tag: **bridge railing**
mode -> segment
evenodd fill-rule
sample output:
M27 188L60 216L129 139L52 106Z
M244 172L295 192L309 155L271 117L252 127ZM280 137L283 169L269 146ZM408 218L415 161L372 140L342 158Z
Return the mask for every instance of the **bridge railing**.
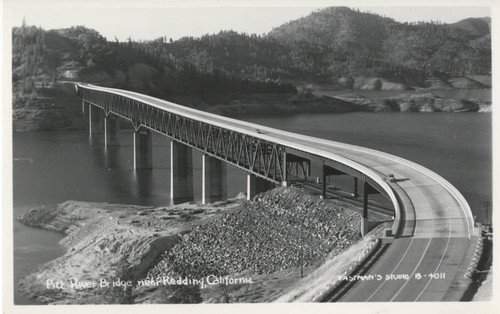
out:
M422 173L431 178L442 186L453 196L460 206L467 222L468 236L470 237L474 229L474 220L472 212L470 206L462 194L452 184L442 177L431 170L416 163L400 157L394 155L363 147L362 149L363 151L374 155L383 156L383 157L408 166ZM335 142L335 145L340 145L351 148L353 145L346 144Z

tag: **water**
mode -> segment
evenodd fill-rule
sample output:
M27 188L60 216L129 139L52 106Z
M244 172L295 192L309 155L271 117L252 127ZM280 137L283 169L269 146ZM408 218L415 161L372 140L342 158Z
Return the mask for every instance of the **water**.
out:
M170 141L162 136L153 134L153 170L133 171L132 134L131 130L122 130L120 136L120 146L104 149L102 135L90 139L86 131L31 133L14 133L13 138L13 186L14 216L18 216L31 208L59 203L70 200L162 206L169 204L169 155ZM282 117L251 117L248 121L305 134L373 148L400 156L421 164L436 172L451 182L464 194L478 220L484 221L483 202L492 200L492 185L491 114L464 113L460 114L438 113L427 114L417 113L351 113L347 114L304 114ZM15 282L29 273L35 271L38 266L63 254L63 248L57 244L64 235L28 227L14 221L14 272ZM234 167L228 167L228 196L234 196L245 189L245 174ZM201 199L201 154L194 151L193 158L195 199ZM15 304L35 304L18 293L16 284Z
M21 278L34 271L40 266L64 254L65 250L57 243L65 236L58 233L25 226L16 221L13 226L14 234L14 259L15 263L14 272L14 282L18 283ZM38 303L24 296L18 292L18 287L16 283L14 294L15 304L22 304L29 305Z

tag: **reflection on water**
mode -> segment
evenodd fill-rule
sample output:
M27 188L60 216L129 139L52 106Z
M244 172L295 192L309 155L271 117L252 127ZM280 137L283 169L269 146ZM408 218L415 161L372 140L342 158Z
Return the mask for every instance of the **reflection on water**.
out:
M146 202L151 197L151 193L153 185L153 169L136 169L133 173L132 178L135 188L136 192L135 197L142 202Z
M104 158L102 158L104 161L104 167L110 169L115 169L120 167L120 157L119 159L120 147L118 146L111 146L109 147L104 147Z

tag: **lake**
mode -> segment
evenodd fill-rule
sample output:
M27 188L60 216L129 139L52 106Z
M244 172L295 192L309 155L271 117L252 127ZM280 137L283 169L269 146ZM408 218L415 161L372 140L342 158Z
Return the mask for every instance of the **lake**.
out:
M45 132L41 133L13 133L13 190L14 216L18 216L31 208L72 200L158 206L169 205L169 139L157 134L153 135L153 170L133 170L132 130L121 130L119 147L104 148L102 134L89 138L87 131ZM485 221L483 202L492 200L492 115L488 113L350 113L346 114L301 114L282 117L254 117L242 118L248 121L299 133L372 148L394 154L426 166L448 180L462 192L479 221ZM15 282L41 265L63 254L65 250L57 244L64 235L21 225L14 221L14 278ZM228 167L228 195L232 197L245 189L245 174L239 169ZM201 199L201 154L196 151L193 155L195 200ZM37 304L18 293L17 283L15 289L15 304Z

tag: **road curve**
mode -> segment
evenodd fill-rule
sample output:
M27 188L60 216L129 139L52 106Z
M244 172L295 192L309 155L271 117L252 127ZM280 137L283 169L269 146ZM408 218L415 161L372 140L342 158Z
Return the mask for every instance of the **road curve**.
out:
M82 87L121 95L165 110L177 114L243 133L259 138L337 161L359 170L377 182L389 195L396 211L396 220L400 219L402 227L398 238L388 242L383 253L376 264L367 273L384 279L358 282L339 300L356 302L363 301L440 301L450 296L450 288L457 286L470 261L469 255L474 231L474 221L469 205L459 191L443 178L428 169L402 158L367 148L301 135L213 114L178 105L173 103L133 92L82 84L77 84ZM394 175L396 182L390 182L384 179L390 174Z

